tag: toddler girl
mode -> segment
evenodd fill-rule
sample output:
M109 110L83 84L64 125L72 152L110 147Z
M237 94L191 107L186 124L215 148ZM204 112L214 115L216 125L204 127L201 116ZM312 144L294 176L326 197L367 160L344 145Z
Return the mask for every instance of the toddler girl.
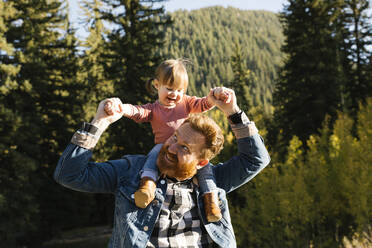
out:
M137 122L150 122L154 133L156 146L151 150L144 166L139 188L134 195L136 205L141 208L145 208L155 197L156 182L158 178L158 172L156 164L156 159L162 145L175 131L191 113L199 113L209 110L214 107L211 96L223 101L228 101L228 94L220 87L213 89L208 96L201 98L193 96L189 96L185 94L188 86L188 75L183 61L179 59L175 60L171 59L160 64L156 70L154 79L149 82L157 89L158 96L158 100L153 103L149 103L140 106L136 106L129 104L123 104L124 116L132 119ZM207 164L197 172L197 176L204 203L205 210L208 221L213 222L218 221L222 216L218 204L216 192L216 187L212 170L211 165ZM108 101L105 106L105 110L107 114L113 114L112 103Z

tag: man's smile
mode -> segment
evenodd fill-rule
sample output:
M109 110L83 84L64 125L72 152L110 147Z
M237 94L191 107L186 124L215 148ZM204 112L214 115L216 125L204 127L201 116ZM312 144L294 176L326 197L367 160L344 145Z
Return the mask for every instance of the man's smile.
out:
M171 163L176 162L175 156L172 155L167 152L165 154L165 159L168 160L166 161Z

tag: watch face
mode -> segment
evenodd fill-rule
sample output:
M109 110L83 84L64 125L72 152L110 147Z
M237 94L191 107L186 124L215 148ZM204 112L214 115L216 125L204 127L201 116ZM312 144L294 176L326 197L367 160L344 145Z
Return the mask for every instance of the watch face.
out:
M87 122L83 123L83 127L82 130L89 133L94 135L97 132L98 128L93 125L92 125L89 123L85 123Z
M230 121L234 124L237 124L242 123L242 119L241 116L243 112L244 111L240 111L230 116L229 117Z

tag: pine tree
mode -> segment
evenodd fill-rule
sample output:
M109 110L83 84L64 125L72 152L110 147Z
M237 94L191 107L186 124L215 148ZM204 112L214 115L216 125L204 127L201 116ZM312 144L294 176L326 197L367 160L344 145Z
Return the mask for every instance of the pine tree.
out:
M71 135L71 126L75 126L80 121L76 114L79 110L80 105L76 98L78 89L78 85L74 83L75 73L77 69L74 34L69 31L65 6L59 1L2 1L6 7L12 6L15 11L6 25L7 29L2 35L14 48L14 53L7 53L1 57L3 67L12 65L19 68L14 79L12 87L6 87L7 93L1 96L1 112L5 115L1 124L1 131L7 133L1 136L7 138L0 142L7 147L3 151L8 151L8 155L3 157L1 163L8 165L3 168L7 177L5 188L11 189L5 199L9 204L7 217L3 219L2 225L6 226L5 233L8 240L29 242L32 236L44 235L46 237L59 228L61 224L53 211L60 202L54 198L56 192L55 183L52 178L52 174L61 152L60 147L66 145L66 137ZM2 80L1 85L2 91L4 85Z
M164 9L156 7L153 5L162 1L119 0L114 3L108 0L101 0L110 11L106 11L105 8L100 9L101 19L109 22L115 27L107 36L106 50L107 54L104 58L106 59L106 63L105 72L108 74L106 78L112 82L114 86L115 96L119 97L124 102L134 104L143 104L152 100L145 88L146 81L154 76L155 69L160 63L162 59L159 54L158 50L164 44L164 33L160 30L170 23L170 18L164 14ZM124 119L114 124L115 128L110 129L110 135L109 137L111 144L115 144L112 148L116 156L124 154L141 152L147 153L153 145L153 138L148 124L140 125L130 120ZM128 140L138 140L138 137L142 137L139 142L128 142ZM125 139L121 134L125 135Z
M368 78L368 74L369 68L368 69L369 58L372 54L371 50L367 48L372 45L372 34L371 17L368 16L368 9L370 8L370 4L368 0L345 0L343 19L345 28L347 31L344 41L346 56L348 62L347 66L348 74L348 79L345 86L345 95L349 96L346 100L348 107L355 116L358 109L358 105L360 101L363 101L372 94L372 84L370 78Z
M252 94L250 94L253 90L254 84L250 81L254 78L250 75L253 73L249 70L247 70L245 65L242 59L242 52L239 44L235 44L235 52L231 59L232 68L234 73L234 78L233 82L229 86L234 90L237 97L237 101L239 105L242 110L247 111L253 106L253 101Z
M33 217L38 213L38 205L35 199L35 193L32 189L31 178L32 173L36 168L36 161L30 157L21 152L18 145L24 141L24 138L19 136L19 131L22 130L22 125L24 118L20 114L8 100L12 93L20 87L17 83L16 78L22 66L18 63L12 63L12 57L21 56L21 51L16 51L11 41L9 41L9 30L13 26L18 25L15 21L19 15L19 11L14 7L12 2L6 1L0 1L0 8L0 86L0 150L1 152L0 161L2 165L0 169L0 238L3 245L8 246L14 246L20 230L31 231L35 229Z
M9 93L13 89L17 87L17 84L15 80L16 75L19 71L20 67L12 64L7 64L7 58L10 56L14 56L15 52L14 48L12 44L8 43L6 35L5 35L8 30L8 26L10 26L13 19L16 14L16 9L13 7L11 2L7 2L1 1L0 4L0 48L1 46L0 55L0 78L1 82L0 87L0 91L1 95L5 95Z
M242 49L241 57L245 65L255 76L257 86L253 96L255 102L266 103L264 112L269 113L272 102L272 95L274 81L277 77L277 71L281 63L281 56L280 47L283 42L283 35L277 14L266 11L245 11L230 7L226 8L216 6L190 11L181 10L170 13L175 23L166 30L165 46L160 50L161 54L167 57L181 57L189 59L192 63L189 70L190 84L188 94L202 96L208 93L211 87L218 85L227 85L234 80L231 57L235 55L235 45L239 44Z
M327 113L335 120L336 110L341 108L341 91L344 80L340 72L341 64L340 57L338 51L337 29L333 23L339 17L341 8L339 4L326 1L314 0L316 1L299 1L291 0L285 8L281 15L286 41L282 49L287 56L274 92L275 120L277 131L283 133L284 144L288 144L289 139L294 135L298 136L302 142L306 142L310 134L316 133Z

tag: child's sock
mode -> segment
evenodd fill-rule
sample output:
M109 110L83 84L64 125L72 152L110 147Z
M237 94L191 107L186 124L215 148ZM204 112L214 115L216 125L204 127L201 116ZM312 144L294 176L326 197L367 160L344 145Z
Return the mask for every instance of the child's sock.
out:
M208 192L203 195L204 207L206 215L207 220L210 222L214 222L219 221L222 217L221 211L219 207L217 196L217 193L215 192Z
M156 185L155 181L151 178L149 177L144 177L142 178L141 179L139 189L135 192L134 197L136 206L142 208L146 208L150 202L154 199L155 195Z

